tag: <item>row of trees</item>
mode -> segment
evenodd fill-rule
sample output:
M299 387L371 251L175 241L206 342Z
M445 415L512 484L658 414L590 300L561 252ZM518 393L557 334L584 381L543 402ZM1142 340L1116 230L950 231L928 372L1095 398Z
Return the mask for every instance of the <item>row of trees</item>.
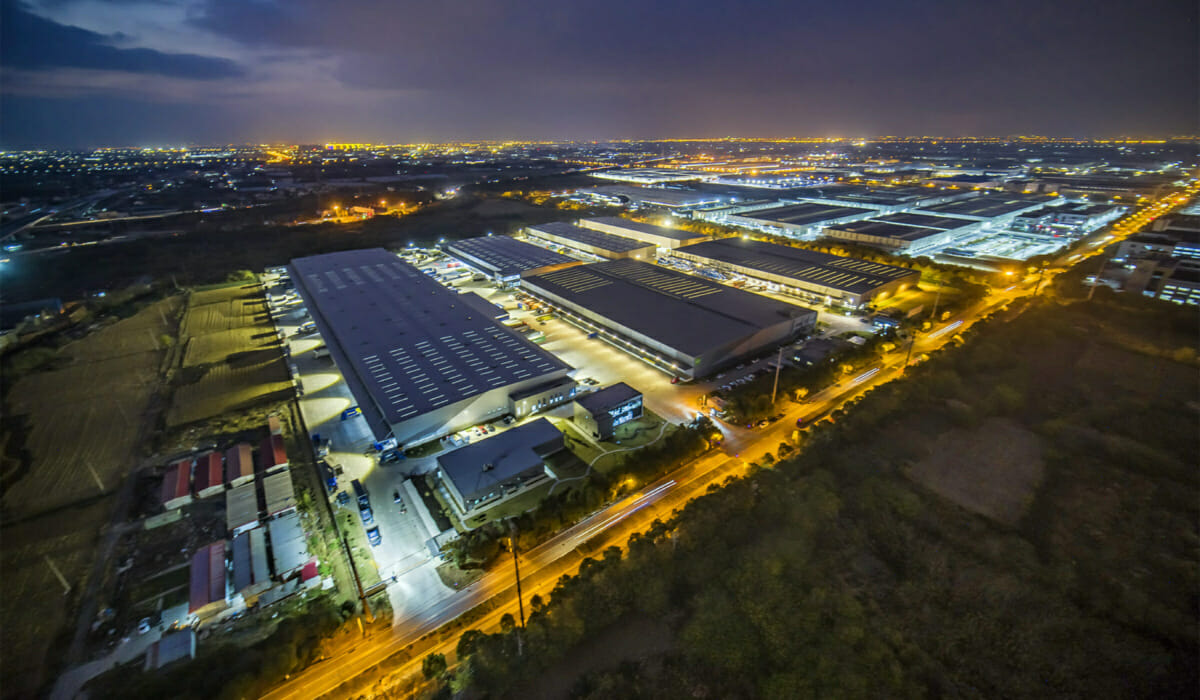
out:
M1166 354L1107 336L1137 312L1042 304L1008 323L985 326L963 349L943 353L910 372L908 381L891 383L872 392L833 424L812 429L802 454L696 500L674 518L630 538L625 554L613 547L559 582L548 603L537 600L525 631L506 624L498 633L466 632L459 641L460 670L453 683L494 697L538 695L546 669L582 669L572 697L925 697L933 695L1158 697L1192 695L1200 680L1200 644L1194 622L1200 567L1193 544L1200 536L1200 477L1194 469L1194 416L1178 407L1195 399L1194 364L1178 364ZM931 443L990 420L1019 425L1042 443L1044 479L1015 527L975 515L908 480L908 467L927 456ZM656 621L672 630L668 651L596 670L571 650L598 635L620 647L622 626L633 619ZM1194 313L1188 334L1164 330L1166 348L1200 335Z

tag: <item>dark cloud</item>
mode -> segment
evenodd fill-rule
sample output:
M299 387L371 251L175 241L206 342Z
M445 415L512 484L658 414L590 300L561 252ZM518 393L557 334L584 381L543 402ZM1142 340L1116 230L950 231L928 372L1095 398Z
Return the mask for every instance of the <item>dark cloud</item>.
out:
M239 82L237 96L224 84L221 100L199 90L191 97L193 113L231 130L217 140L429 140L463 138L583 138L738 135L1043 134L1076 136L1147 135L1195 132L1199 128L1200 52L1196 0L987 0L840 1L768 0L525 0L508 3L485 0L187 0L186 30L239 45L255 76ZM10 0L0 0L5 6L4 67L98 66L197 77L220 77L237 73L237 65L201 56L180 56L168 73L169 59L113 48L118 38L39 19ZM129 118L168 125L174 105L154 108L155 81L147 80L147 89L129 99ZM21 38L13 49L9 7L28 23L43 23L17 32L54 38ZM119 110L120 94L92 92L86 108ZM37 104L43 115L63 110L63 122L84 129L70 114L70 99ZM129 16L131 28L146 9L114 0L114 17ZM199 141L212 131L191 119L182 121Z
M169 53L143 48L119 48L112 45L113 41L126 38L122 35L108 36L81 28L60 24L35 14L20 0L0 0L0 66L11 69L31 69L80 68L166 76L199 80L212 80L244 75L244 71L238 64L227 59L182 53Z

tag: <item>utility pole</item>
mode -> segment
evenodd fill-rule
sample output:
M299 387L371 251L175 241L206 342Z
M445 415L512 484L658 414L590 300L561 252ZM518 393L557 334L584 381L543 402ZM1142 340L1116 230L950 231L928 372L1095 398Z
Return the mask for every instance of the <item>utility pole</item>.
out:
M935 318L937 310L940 300L940 296L942 288L939 283L935 299L935 301L929 317L932 320L936 320Z
M783 345L779 349L777 360L771 404L774 406L776 398L779 378L782 362L782 357Z
M523 655L523 644L522 633L525 625L525 621L523 609L523 601L517 549L517 529L515 521L511 519L508 521L510 530L510 546L512 551L514 566L519 613L520 627L517 635L519 656Z
M1041 266L1038 279L1034 291L1033 296L1037 296L1040 290L1041 285L1043 280L1044 274L1048 266L1046 262L1043 262Z
M901 369L901 373L905 372L909 364L915 343L916 337L915 330L910 337L908 349L904 363Z
M1097 271L1092 282L1087 299L1088 301L1092 300L1096 287L1099 285L1100 279L1107 261L1102 255L1101 257L1099 269Z

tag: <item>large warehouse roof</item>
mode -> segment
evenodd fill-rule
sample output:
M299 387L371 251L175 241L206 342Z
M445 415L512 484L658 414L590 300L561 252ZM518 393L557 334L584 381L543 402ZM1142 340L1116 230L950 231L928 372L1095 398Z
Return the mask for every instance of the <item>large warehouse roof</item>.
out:
M844 207L811 203L805 203L752 211L738 215L738 217L798 226L803 226L817 223L824 221L859 215L864 216L874 214L878 210L853 207Z
M527 277L524 286L535 293L540 290L577 304L595 313L667 346L696 357L711 348L739 340L784 320L813 312L793 305L638 261L626 259L600 263Z
M1053 201L1054 197L1038 196L1004 195L984 196L966 200L947 202L939 204L921 207L922 211L940 214L986 218L996 217L1023 211Z
M867 220L843 224L839 224L831 228L837 231L846 232L881 238L887 238L899 241L917 241L931 236L944 234L946 229L940 229L883 222L874 220Z
M919 274L910 269L853 258L838 256L760 241L750 240L735 237L700 243L680 248L677 252L701 257L856 294L862 294L899 279Z
M703 235L689 231L643 223L620 217L598 217L584 220L585 225L590 222L617 227L632 231L636 231L660 237L682 241L691 240L704 237Z
M918 213L898 213L884 216L876 217L874 221L912 226L916 226L946 230L958 228L966 226L977 225L977 221L947 216L940 216Z
M648 243L630 238L585 228L564 222L552 222L528 227L531 233L535 235L540 233L572 241L581 244L614 253L624 253L649 247Z
M488 268L492 273L502 277L512 277L527 271L562 265L577 264L581 262L574 259L532 244L506 236L485 236L454 241L446 244L446 251L470 264Z
M370 396L392 424L496 388L556 371L568 370L568 366L511 330L415 268L380 248L299 258L291 261L292 277L308 305L313 318L356 396ZM373 425L379 435L388 432ZM369 419L373 412L362 406Z

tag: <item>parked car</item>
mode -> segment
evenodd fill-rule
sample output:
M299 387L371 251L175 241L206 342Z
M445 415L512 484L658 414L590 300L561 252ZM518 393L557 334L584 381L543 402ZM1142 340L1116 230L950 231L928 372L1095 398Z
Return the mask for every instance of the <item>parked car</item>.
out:
M350 502L350 498L346 491L339 491L336 498L337 506L342 507L347 506Z
M398 490L394 490L393 495L393 502L395 503L399 503L401 502L401 498Z
M368 529L366 532L368 540L372 546L380 546L382 539L378 526Z
M365 525L369 525L374 522L372 509L368 506L369 507L360 507L360 516L364 524Z

